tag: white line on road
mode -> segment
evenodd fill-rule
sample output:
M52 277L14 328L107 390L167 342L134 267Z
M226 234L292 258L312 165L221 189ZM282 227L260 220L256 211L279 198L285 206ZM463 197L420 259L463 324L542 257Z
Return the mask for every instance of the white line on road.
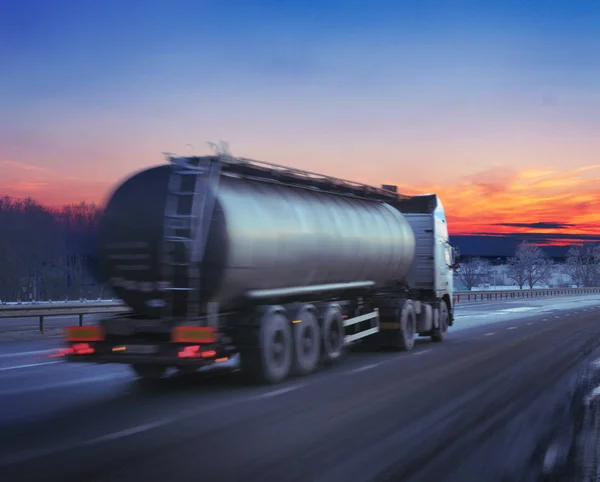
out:
M295 385L297 386L288 387L270 391L250 398L254 399L258 399L269 398L290 392L297 389L302 387L304 385Z
M541 321L549 321L547 320L549 319L545 318Z
M515 326L511 326L513 327L509 327L508 330L514 330L518 328Z
M495 334L495 332L489 332L491 333L487 333L483 336L491 336Z
M18 452L12 454L0 455L0 467L26 462L33 459L54 455L63 452L68 452L82 446L91 446L108 441L112 441L145 432L171 424L179 421L222 408L238 405L249 400L244 398L223 402L223 401L184 412L176 416L151 423L138 425L121 431L111 433L95 438L84 441L39 449L35 449ZM290 388L292 389L299 388L300 386Z
M46 350L27 351L23 352L17 352L2 354L0 354L0 358L18 357L22 357L33 356L38 355L51 354L57 351L57 349L50 349Z
M28 393L34 393L40 391L73 386L90 383L102 382L121 379L132 378L132 374L112 374L108 375L102 375L93 377L83 378L50 384L42 385L38 385L14 389L4 390L0 390L0 396L11 396L22 395Z
M120 431L108 434L89 441L82 444L83 445L90 445L95 443L99 443L114 440L144 432L152 429L160 427L164 423L161 421L157 422L151 423L141 425Z
M526 325L531 325L534 323L532 322L527 322Z
M423 350L418 352L413 353L414 356L417 356L425 354L431 351L431 349L425 349L427 350Z
M0 368L0 371L6 371L20 369L29 368L48 365L60 363L63 363L60 361L48 361L50 362L45 362L29 364L6 367Z
M373 363L375 364L370 364L353 369L345 373L348 375L361 372L364 371L374 368L380 365L380 363Z

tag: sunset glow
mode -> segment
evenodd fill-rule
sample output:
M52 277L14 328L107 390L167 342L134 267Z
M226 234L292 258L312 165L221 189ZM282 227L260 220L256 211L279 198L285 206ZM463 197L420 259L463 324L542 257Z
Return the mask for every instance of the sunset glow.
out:
M164 162L163 152L206 154L206 141L229 141L233 154L296 167L375 185L394 184L405 194L437 193L444 202L452 235L518 234L522 233L552 235L538 243L567 244L600 236L600 29L600 6L591 1L547 2L539 9L527 2L368 2L286 2L285 6L232 1L181 1L150 6L143 1L87 3L26 0L1 6L0 29L12 48L3 53L7 73L0 77L0 196L31 197L51 207L79 201L102 203L119 182L136 171Z

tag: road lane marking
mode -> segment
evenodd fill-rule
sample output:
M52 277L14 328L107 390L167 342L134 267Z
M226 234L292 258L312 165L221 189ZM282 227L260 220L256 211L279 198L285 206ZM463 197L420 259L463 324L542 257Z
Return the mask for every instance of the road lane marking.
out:
M269 398L293 391L298 389L302 387L304 385L297 385L295 386L287 387L275 390L270 391L262 394L251 397L251 399L260 399Z
M0 358L21 357L33 356L38 355L51 354L57 351L58 349L57 347L56 349L40 350L33 351L17 352L2 354L0 354Z
M305 385L297 385L288 388L268 392L259 396L247 398L246 397L226 401L222 401L190 410L181 412L176 416L160 420L150 423L137 425L123 430L107 434L91 439L78 442L37 449L33 449L17 452L10 454L0 455L0 467L26 462L33 459L55 455L59 453L72 451L82 446L91 446L108 441L113 441L142 433L206 413L228 407L239 405L253 399L255 400L265 396L272 396L294 390L302 387Z
M527 322L526 325L531 325L534 323L532 322Z
M115 374L101 375L93 377L81 378L51 384L30 386L26 387L4 390L0 390L0 396L14 396L41 391L74 386L91 383L102 382L129 378L132 379L133 375L127 374Z
M0 368L0 371L7 371L12 370L29 368L48 365L54 364L63 363L62 361L48 361L50 362L45 362L29 364L20 365L8 367L4 367Z
M348 375L361 372L364 371L374 368L380 365L380 363L373 363L375 364L370 364L366 365L347 371L346 374Z
M541 321L548 321L548 318L545 318Z
M426 349L418 352L414 352L413 355L417 356L425 354L431 351L433 349Z
M161 421L145 424L144 424L127 429L105 435L91 440L87 442L82 443L82 445L88 445L115 440L129 436L145 432L159 427L164 424Z
M514 330L518 328L515 326L511 326L513 327L509 327L508 330Z
M483 336L491 336L495 334L495 332L489 332L491 333L487 333Z

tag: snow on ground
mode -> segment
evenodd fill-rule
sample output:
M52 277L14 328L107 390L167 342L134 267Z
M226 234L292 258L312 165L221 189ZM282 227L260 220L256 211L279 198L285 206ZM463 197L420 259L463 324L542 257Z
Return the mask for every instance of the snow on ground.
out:
M547 313L548 317L560 316L566 312L581 311L600 306L600 294L580 296L568 296L553 298L549 297L501 301L456 303L455 323L449 330L455 331L489 324L493 324L518 319L523 319Z

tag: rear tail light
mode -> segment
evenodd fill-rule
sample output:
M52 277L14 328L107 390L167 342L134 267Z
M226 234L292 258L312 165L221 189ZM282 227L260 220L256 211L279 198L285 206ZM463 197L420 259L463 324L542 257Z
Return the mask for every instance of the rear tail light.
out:
M213 343L217 342L216 330L214 328L206 327L198 327L180 326L174 328L172 332L172 341L178 343Z
M51 357L60 357L74 355L87 355L95 353L95 349L87 343L74 343L71 347L59 349L58 353L51 355Z
M214 358L217 354L215 350L206 350L202 351L200 345L191 345L185 347L178 352L178 358L203 358L205 359L210 358Z
M72 342L85 342L102 341L104 338L104 329L100 326L87 326L83 327L75 326L66 328L66 337L67 341Z

